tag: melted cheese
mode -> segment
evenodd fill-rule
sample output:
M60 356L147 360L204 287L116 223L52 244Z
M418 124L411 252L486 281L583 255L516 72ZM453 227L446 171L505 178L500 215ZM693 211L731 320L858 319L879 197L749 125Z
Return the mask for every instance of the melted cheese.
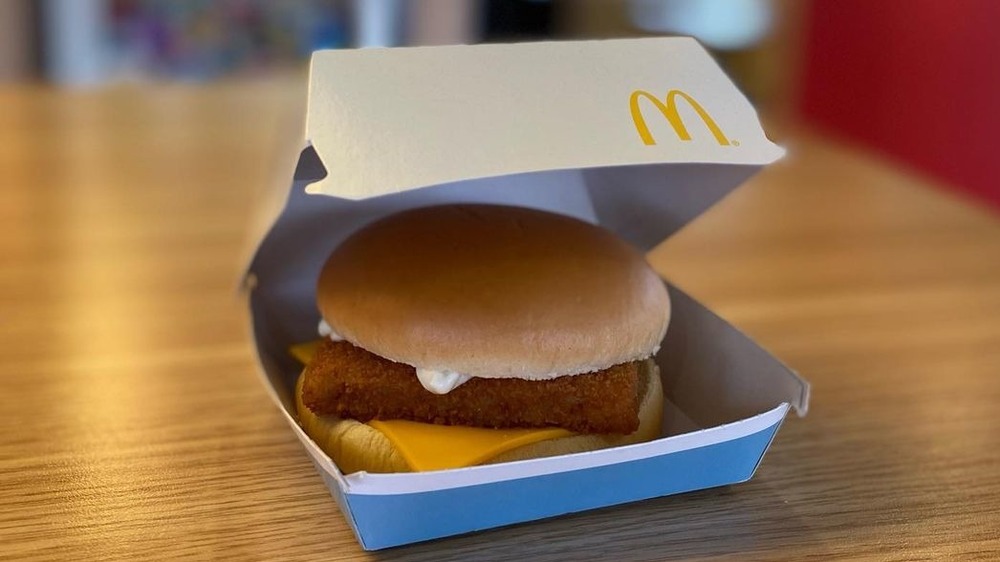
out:
M305 365L309 363L321 344L323 340L316 340L292 345L289 349L289 354L303 365Z
M372 420L367 424L383 433L393 444L414 471L424 471L466 467L479 465L503 453L522 446L546 440L571 436L573 432L558 428L530 429L495 429L461 426L448 426L401 420Z
M424 471L466 467L481 464L500 454L522 446L546 440L572 436L573 432L558 428L528 429L495 429L461 426L448 426L401 420L372 420L367 424L385 435L396 448L413 471ZM303 364L307 364L318 348L320 340L292 345L289 351L292 356Z

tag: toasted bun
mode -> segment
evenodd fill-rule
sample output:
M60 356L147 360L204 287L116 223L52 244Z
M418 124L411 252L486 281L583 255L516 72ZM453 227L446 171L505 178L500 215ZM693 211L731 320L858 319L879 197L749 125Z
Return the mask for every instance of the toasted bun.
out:
M383 357L420 368L491 378L511 377L537 379L596 371L621 363L647 358L657 350L669 323L670 302L662 281L646 262L642 254L607 231L583 221L538 210L494 205L448 205L410 210L381 219L354 234L332 253L322 270L317 287L317 303L326 322L345 340Z
M377 473L406 472L412 471L397 449L384 434L369 425L353 420L316 415L302 403L302 378L300 375L296 390L296 406L300 425L319 447L330 456L344 474L362 471ZM652 360L643 361L642 375L646 377L646 391L641 400L639 412L640 425L638 430L629 435L579 435L537 442L508 451L488 461L487 464L553 456L589 451L649 441L660 436L663 410L663 390L658 368Z

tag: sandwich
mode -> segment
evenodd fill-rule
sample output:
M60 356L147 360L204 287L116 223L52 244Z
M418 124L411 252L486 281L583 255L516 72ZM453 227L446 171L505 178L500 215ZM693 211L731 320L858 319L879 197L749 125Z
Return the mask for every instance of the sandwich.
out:
M316 292L322 339L303 353L306 363L296 386L297 414L303 429L345 473L364 471L375 473L446 469L588 451L651 440L659 437L664 399L659 372L654 360L670 320L670 301L663 282L637 250L604 229L581 220L544 211L502 205L456 204L412 209L382 218L355 232L333 250L319 273Z

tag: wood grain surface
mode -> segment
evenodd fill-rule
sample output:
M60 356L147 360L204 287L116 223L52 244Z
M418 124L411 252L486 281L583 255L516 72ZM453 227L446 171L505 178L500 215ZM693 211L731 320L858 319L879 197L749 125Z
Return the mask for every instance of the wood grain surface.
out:
M70 93L29 86L0 90L0 422L0 559L77 559L444 560L481 559L756 560L850 559L865 560L1000 560L1000 220L872 157L814 136L793 138L788 159L763 173L650 255L657 269L759 340L813 383L813 406L807 419L789 418L754 479L746 484L665 498L376 553L363 553L300 446L257 380L236 280L259 189L273 178L279 142L295 134L302 79L230 82L210 87L162 84Z

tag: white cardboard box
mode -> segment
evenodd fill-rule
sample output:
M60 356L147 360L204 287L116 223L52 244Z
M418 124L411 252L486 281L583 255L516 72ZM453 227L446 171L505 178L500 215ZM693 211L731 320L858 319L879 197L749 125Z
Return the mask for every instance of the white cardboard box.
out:
M299 368L286 352L291 344L315 338L318 319L313 290L321 262L344 237L370 220L404 208L456 201L497 202L548 209L598 223L646 251L689 222L761 168L784 154L764 136L753 108L695 40L683 38L646 39L317 52L312 59L305 141L284 207L254 253L245 285L264 382L325 480L364 548L379 549L568 513L749 480L791 406L802 416L808 405L809 385L735 328L668 283L673 303L672 322L658 357L668 402L661 440L600 451L480 467L409 474L343 474L295 422L293 391Z

